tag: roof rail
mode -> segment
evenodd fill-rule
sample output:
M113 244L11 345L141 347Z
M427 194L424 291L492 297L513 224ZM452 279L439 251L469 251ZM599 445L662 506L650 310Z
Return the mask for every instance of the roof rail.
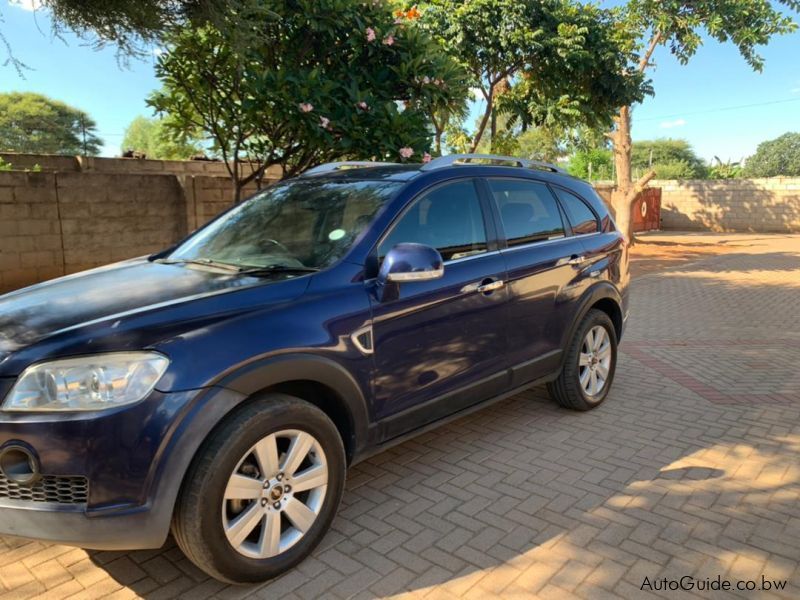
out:
M484 154L452 154L437 158L426 164L419 170L423 171L427 171L459 164L467 164L474 161L485 161L499 163L514 163L517 167L524 168L543 170L559 173L565 173L564 170L552 164L528 159L498 155Z
M342 161L336 162L326 163L312 168L303 172L300 176L316 175L334 172L341 169L370 167L383 166L395 166L399 163L376 162L370 161Z

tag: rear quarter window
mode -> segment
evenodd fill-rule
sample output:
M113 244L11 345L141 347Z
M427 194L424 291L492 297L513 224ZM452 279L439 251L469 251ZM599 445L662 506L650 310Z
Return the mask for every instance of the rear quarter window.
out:
M555 192L562 204L573 231L574 235L582 235L594 233L600 230L600 225L596 215L592 209L580 198L574 194L560 188L554 188Z

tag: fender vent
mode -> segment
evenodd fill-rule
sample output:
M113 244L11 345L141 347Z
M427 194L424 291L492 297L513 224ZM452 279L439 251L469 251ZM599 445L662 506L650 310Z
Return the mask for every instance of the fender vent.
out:
M8 480L4 475L0 474L0 499L5 499L36 502L42 502L62 504L86 504L88 496L88 481L85 477L77 476L56 476L46 475L41 477L34 485L24 486Z

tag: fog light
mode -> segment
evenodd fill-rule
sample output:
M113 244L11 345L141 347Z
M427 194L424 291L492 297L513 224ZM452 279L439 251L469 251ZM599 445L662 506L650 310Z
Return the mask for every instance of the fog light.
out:
M0 472L11 482L21 485L29 486L34 484L40 477L40 472L39 461L29 449L24 446L11 444L0 449Z

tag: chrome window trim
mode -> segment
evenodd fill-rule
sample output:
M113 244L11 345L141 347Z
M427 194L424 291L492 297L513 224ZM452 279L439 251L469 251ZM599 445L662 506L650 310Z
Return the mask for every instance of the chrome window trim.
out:
M566 240L583 239L602 234L605 232L596 232L589 234L566 236L566 235L556 238L546 240L542 240L521 245L506 248L500 251L502 252L510 252L522 249L527 249L538 246L549 244Z

